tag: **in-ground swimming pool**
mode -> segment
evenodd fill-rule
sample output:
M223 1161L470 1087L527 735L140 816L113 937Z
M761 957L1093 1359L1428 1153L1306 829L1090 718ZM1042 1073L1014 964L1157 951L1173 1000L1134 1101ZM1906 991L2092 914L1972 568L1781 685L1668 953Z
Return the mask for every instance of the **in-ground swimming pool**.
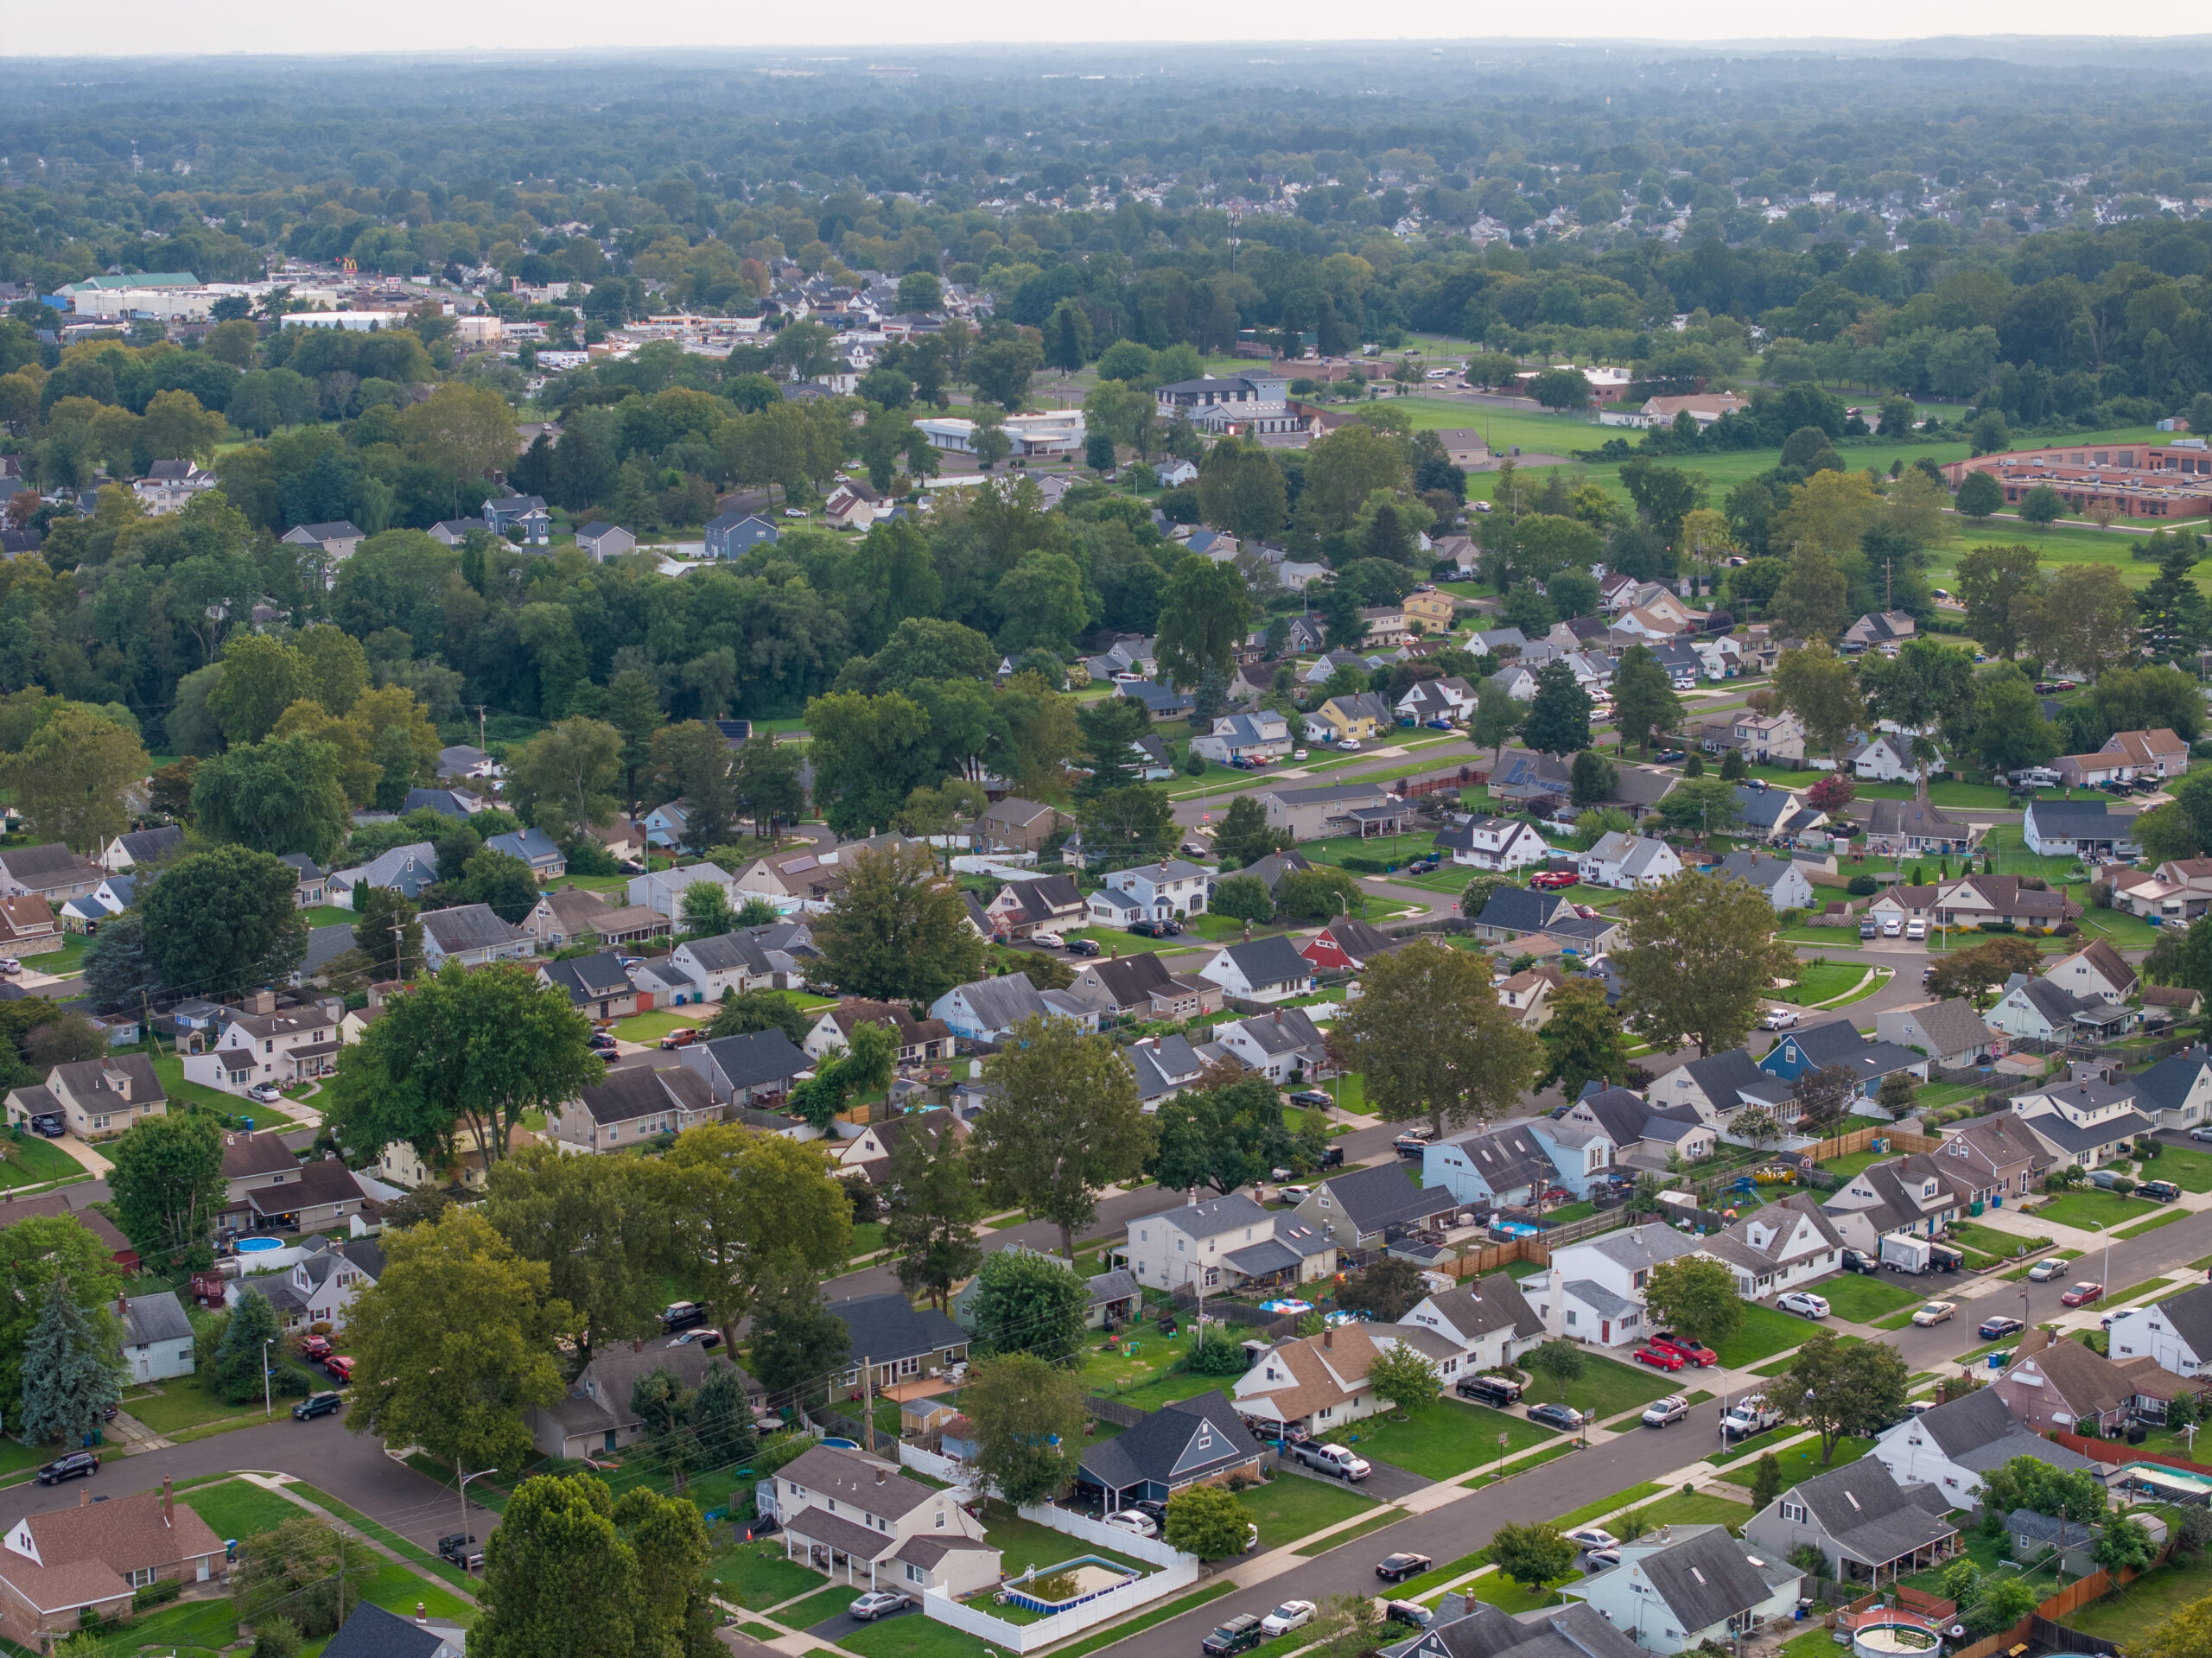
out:
M271 1237L247 1237L238 1240L234 1247L238 1254L258 1253L276 1250L286 1247L283 1240Z

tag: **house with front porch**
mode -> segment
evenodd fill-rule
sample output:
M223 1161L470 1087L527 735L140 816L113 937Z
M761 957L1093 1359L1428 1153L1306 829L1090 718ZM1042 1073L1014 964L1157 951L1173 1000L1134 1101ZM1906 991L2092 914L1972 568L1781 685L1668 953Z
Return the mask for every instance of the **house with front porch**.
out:
M1188 1400L1170 1402L1109 1440L1085 1448L1077 1474L1077 1490L1096 1494L1106 1512L1141 1501L1164 1502L1192 1485L1224 1483L1239 1475L1256 1484L1267 1452L1224 1395L1210 1390Z
M2199 1284L2166 1299L2116 1312L2109 1330L2111 1353L2115 1361L2150 1360L2173 1376L2191 1380L2212 1375L2212 1284Z
M2066 956L2052 960L2044 967L2039 976L2071 992L2078 997L2091 997L2113 1007L2125 1003L2135 994L2140 983L2136 969L2106 940L2096 937Z
M1607 1348L1632 1345L1648 1334L1644 1300L1652 1269L1661 1263L1703 1251L1704 1240L1691 1238L1663 1223L1651 1222L1555 1248L1548 1272L1522 1280L1522 1293L1544 1323L1548 1335Z
M337 1242L316 1233L301 1240L302 1257L283 1274L258 1275L245 1283L232 1280L226 1286L226 1301L234 1307L242 1288L251 1287L267 1298L280 1324L289 1331L306 1331L319 1324L327 1324L334 1334L344 1331L352 1305L383 1274L385 1258L381 1244L368 1237Z
M1615 1626L1633 1631L1640 1647L1662 1655L1707 1649L1730 1650L1744 1638L1796 1611L1804 1572L1783 1560L1769 1561L1717 1523L1662 1527L1618 1547L1619 1562L1561 1588L1562 1598L1594 1607Z
M1039 928L1080 927L1087 919L1086 904L1073 879L1064 874L1007 880L984 907L992 925L1011 938L1027 938Z
M1742 1537L1770 1560L1784 1560L1804 1547L1818 1550L1841 1582L1868 1585L1895 1582L1946 1560L1957 1552L1958 1530L1947 1515L1967 1504L1926 1478L1900 1482L1885 1461L1870 1457L1847 1463L1792 1487L1745 1523Z
M1975 1507L1985 1477L2016 1457L2027 1457L2066 1472L2100 1471L2103 1466L2041 1436L2015 1418L1994 1388L1984 1387L1882 1431L1867 1457L1847 1466L1857 1469L1875 1462L1902 1486L1931 1485L1947 1510Z
M986 1540L982 1524L961 1507L950 1490L927 1485L899 1472L893 1465L851 1451L824 1445L807 1451L759 1484L773 1489L773 1513L781 1522L786 1559L802 1560L849 1586L899 1591L916 1598L932 1591L957 1599L988 1588L1001 1579L1001 1551Z
M2108 1079L2092 1071L2040 1083L2012 1096L2012 1113L2057 1153L2059 1159L2088 1170L2131 1153L2136 1138L2153 1134L2157 1125L2138 1108L2139 1079L2121 1077Z
M1441 1375L1447 1362L1456 1369L1459 1362L1450 1341L1434 1330L1417 1325L1355 1322L1325 1329L1317 1337L1281 1341L1262 1353L1233 1384L1230 1398L1243 1418L1326 1440L1341 1428L1388 1407L1369 1386L1368 1375L1376 1357L1402 1344L1430 1359Z
M810 1058L819 1062L839 1054L850 1045L853 1033L862 1024L882 1026L893 1037L895 1064L914 1066L951 1058L955 1044L950 1031L942 1021L928 1019L915 1020L906 1006L850 997L836 1006L822 1010L798 1045Z
M1313 968L1286 935L1274 935L1221 950L1197 969L1197 976L1220 986L1225 996L1263 1002L1278 1002L1314 989Z
M219 1032L208 1050L183 1057L186 1080L241 1096L256 1085L272 1083L279 1087L332 1074L341 1045L339 1023L344 1007L335 998L280 1007L265 990L248 998L245 1008L225 1008L219 1022Z
M2014 1040L2063 1045L2077 1033L2094 1034L2103 1027L2108 1015L2124 1025L2128 1017L2126 1009L2112 1007L2099 998L2078 995L2050 980L2015 973L1984 1020L1991 1028Z
M1459 1200L1448 1190L1415 1183L1402 1162L1395 1159L1388 1163L1336 1172L1322 1180L1296 1204L1294 1214L1340 1250L1379 1251L1415 1230L1432 1226L1459 1207Z
M1808 1191L1786 1195L1732 1223L1704 1240L1706 1252L1728 1267L1736 1279L1740 1299L1755 1302L1834 1274L1840 1269L1841 1235Z
M13 1088L6 1096L6 1114L10 1127L22 1127L35 1116L60 1115L68 1131L80 1140L104 1139L124 1133L142 1121L166 1115L166 1096L148 1055L112 1053L99 1059L74 1062L50 1068L43 1083Z
M1702 1122L1719 1130L1725 1128L1751 1099L1773 1103L1787 1095L1787 1086L1759 1066L1742 1047L1684 1062L1656 1077L1646 1094L1653 1110L1666 1112L1693 1111Z
M2090 860L2123 859L2134 856L2141 850L2133 829L2134 814L2114 814L2102 800L2053 802L2040 799L2031 802L2023 816L2023 837L2028 850L2040 856L2063 856Z
M1809 1070L1841 1067L1852 1074L1855 1093L1863 1098L1872 1100L1889 1075L1903 1072L1917 1083L1929 1080L1929 1058L1886 1040L1867 1041L1847 1016L1799 1030L1786 1032L1758 1064L1759 1070L1785 1083L1794 1083Z
M567 994L574 1008L597 1022L626 1018L652 1007L651 993L641 993L631 980L620 956L610 950L594 955L543 963L537 972L538 984L562 990Z
M1279 1086L1301 1079L1310 1081L1330 1071L1326 1039L1304 1009L1279 1007L1213 1026L1213 1041L1205 1047L1217 1050Z
M1944 1134L1941 1147L1933 1154L1967 1190L1969 1203L1989 1204L2019 1199L2041 1188L2044 1178L2059 1156L2033 1129L2010 1115L1999 1114L1974 1119Z
M1478 814L1464 821L1450 823L1434 835L1432 845L1446 854L1453 864L1495 872L1507 872L1546 861L1552 851L1539 831L1523 821Z
M1294 1211L1268 1210L1242 1192L1191 1203L1131 1222L1119 1255L1142 1286L1160 1290L1233 1288L1251 1280L1298 1284L1325 1278L1336 1271L1336 1245Z
M1674 848L1663 840L1619 831L1608 831L1580 856L1578 867L1581 882L1626 892L1656 886L1681 873L1683 867Z
M696 1043L677 1051L681 1063L704 1076L715 1104L751 1109L786 1096L798 1077L811 1073L812 1064L780 1029L727 1036Z
M1452 1344L1459 1355L1461 1373L1477 1373L1504 1368L1544 1340L1543 1321L1523 1296L1520 1284L1502 1271L1427 1296L1407 1313L1401 1322L1437 1331Z
M1264 761L1279 759L1289 753L1293 746L1288 721L1281 714L1268 709L1216 717L1210 733L1192 737L1189 749L1215 763L1227 765L1237 760Z
M1915 1153L1875 1164L1849 1178L1819 1205L1844 1244L1871 1258L1878 1258L1881 1238L1890 1236L1935 1237L1965 1216L1971 1202L1969 1178L1934 1155Z
M1923 793L1908 800L1876 799L1868 804L1866 854L1883 858L1966 856L1980 845L1987 826L1955 819L1929 801Z
M576 1096L563 1104L551 1123L551 1136L559 1149L568 1153L598 1153L629 1151L721 1116L707 1079L700 1071L679 1064L657 1069L644 1066L608 1071L601 1082L581 1089Z
M1109 872L1103 877L1105 888L1133 900L1135 915L1159 921L1205 913L1211 872L1181 859L1163 859L1154 862Z

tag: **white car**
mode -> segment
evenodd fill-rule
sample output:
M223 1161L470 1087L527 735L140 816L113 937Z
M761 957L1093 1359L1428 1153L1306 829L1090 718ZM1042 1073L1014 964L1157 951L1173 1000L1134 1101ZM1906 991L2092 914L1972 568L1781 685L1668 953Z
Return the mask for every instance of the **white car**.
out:
M1031 943L1050 949L1063 948L1065 941L1059 934L1046 930L1039 930L1031 935Z
M783 515L788 519L804 519L808 516L807 512L802 509L788 507L784 510Z
M1358 740L1348 738L1335 745L1340 752L1350 753L1361 752L1362 746Z
M1882 936L1885 937L1896 937L1900 936L1903 929L1902 918L1892 916L1885 918L1882 926Z
M1293 750L1291 758L1295 761L1306 761L1309 757L1310 750L1300 747Z
M1312 1194L1313 1189L1310 1185L1292 1184L1281 1186L1278 1192L1280 1199L1287 1204L1297 1204Z
M1825 1318L1829 1315L1830 1306L1824 1298L1805 1292L1793 1292L1779 1297L1775 1305L1777 1310L1797 1316L1813 1319Z
M1927 935L1927 924L1923 919L1915 918L1907 923L1904 931L1904 937L1908 940L1916 941L1924 940Z
M1567 1539L1586 1550L1612 1549L1619 1547L1618 1540L1611 1534L1599 1527L1586 1527L1567 1534Z
M1300 1598L1284 1602L1262 1620L1262 1631L1268 1638L1280 1636L1303 1627L1312 1620L1316 1611L1315 1604Z
M1138 1510L1126 1509L1106 1514L1103 1517L1103 1523L1147 1539L1156 1538L1159 1534L1159 1524L1151 1516Z
M265 1104L273 1104L280 1102L283 1097L282 1092L276 1085L264 1083L254 1086L248 1090L249 1098Z
M1776 1007L1769 1008L1762 1017L1760 1023L1762 1030L1777 1031L1794 1027L1799 1021L1800 1014L1796 1009L1786 1007Z
M1663 1427L1687 1418L1690 1407L1685 1397L1677 1395L1662 1398L1655 1401L1643 1411L1641 1420L1644 1426Z
M2212 1141L2212 1122L2197 1126L2190 1130L2189 1138L2197 1141ZM4 963L0 963L0 971L6 971Z
M21 962L16 958L9 957L0 957L0 975L13 975L19 974L22 970Z

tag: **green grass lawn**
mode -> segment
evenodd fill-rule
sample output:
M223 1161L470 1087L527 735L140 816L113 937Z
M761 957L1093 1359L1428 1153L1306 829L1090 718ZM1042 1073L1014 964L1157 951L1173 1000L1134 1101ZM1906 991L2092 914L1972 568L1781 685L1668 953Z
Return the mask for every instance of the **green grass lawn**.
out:
M1082 927L1064 931L1063 937L1068 938L1082 937L1093 940L1108 950L1118 950L1124 956L1143 953L1166 953L1206 948L1205 941L1195 939L1189 934L1164 938L1148 938L1113 928Z
M1465 1586L1462 1592L1471 1600L1490 1604L1511 1616L1560 1604L1562 1598L1557 1588L1537 1591L1521 1585L1500 1572L1491 1572L1477 1578ZM1583 1574L1575 1571L1563 1583L1579 1581Z
M1654 1531L1662 1526L1719 1524L1737 1532L1757 1511L1749 1504L1702 1493L1684 1494L1678 1492L1634 1509Z
M823 1575L793 1560L785 1560L782 1546L766 1542L742 1545L715 1563L709 1574L725 1598L749 1610L761 1611L820 1587L823 1581Z
M353 926L360 921L360 915L353 909L329 905L318 905L302 912L311 929L335 925Z
M1566 1387L1563 1396L1567 1403L1600 1421L1650 1403L1654 1400L1686 1388L1689 1370L1672 1374L1586 1353L1586 1375ZM1535 1378L1525 1394L1529 1403L1548 1402L1562 1397L1558 1385L1541 1376Z
M1837 1442L1832 1459L1825 1464L1821 1460L1820 1441L1815 1438L1774 1453L1781 1468L1784 1489L1862 1458L1872 1448L1873 1439L1846 1437ZM1751 1464L1741 1462L1736 1464L1746 1482L1751 1477Z
M0 1189L70 1180L88 1172L78 1160L45 1139L19 1129L0 1140Z
M219 1537L226 1540L245 1539L276 1528L286 1521L302 1516L307 1511L281 1495L245 1480L230 1480L194 1490L186 1502Z
M1554 1431L1525 1419L1447 1399L1435 1401L1408 1414L1402 1421L1391 1413L1364 1419L1346 1430L1339 1440L1355 1445L1361 1455L1400 1467L1433 1480L1447 1480L1554 1438ZM1509 1442L1502 1454L1497 1442L1502 1433Z
M1854 1323L1870 1322L1909 1305L1919 1299L1910 1290L1873 1276L1845 1273L1821 1286L1821 1291L1838 1318Z
M2157 1157L2144 1162L2145 1178L2166 1180L2193 1194L2212 1191L2212 1155L2190 1149L2164 1146Z
M1985 1572L1996 1571L2001 1560L1998 1540L1986 1536L1977 1527L1962 1533L1961 1540L1966 1555ZM2063 1585L2058 1579L2049 1572L2027 1573L2024 1579L2041 1598L2046 1598ZM1941 1569L1903 1579L1905 1585L1929 1592L1940 1591ZM2076 1619L2070 1614L2065 1622L2074 1627Z
M1248 1490L1239 1496L1260 1530L1262 1551L1284 1547L1323 1528L1363 1514L1376 1507L1375 1501L1338 1482L1283 1473L1262 1485Z
M1722 1364L1731 1369L1750 1365L1799 1345L1807 1339L1815 1326L1812 1322L1786 1314L1770 1307L1751 1304L1745 1305L1742 1326L1726 1342L1715 1345Z
M2063 1224L2085 1228L2113 1227L2156 1213L2159 1206L2149 1200L2123 1197L2104 1191L2069 1191L2040 1205L2036 1211L2037 1217Z
M1667 1488L1656 1483L1647 1482L1614 1493L1575 1509L1552 1518L1549 1522L1560 1531L1569 1531L1607 1515L1630 1506L1658 1495Z
M2151 1219L2120 1229L2114 1236L2121 1239L2130 1239L2154 1230L2187 1217L2187 1211L2171 1207L2167 1211Z
M1818 1166L1838 1176L1840 1179L1847 1180L1874 1163L1888 1159L1896 1154L1891 1152L1878 1153L1871 1150L1832 1159L1824 1161Z
M2002 1274L2000 1277L2008 1281L2019 1281L2025 1279L2037 1263L2031 1262L2021 1267L2011 1269ZM2063 1261L2071 1261L2078 1259L2083 1252L2078 1249L2067 1248L2057 1250L2047 1258L2054 1258Z
M1763 1376L1773 1376L1783 1374L1790 1369L1795 1362L1794 1356L1785 1356L1755 1367L1751 1374ZM1866 1339L1856 1335L1845 1334L1836 1337L1837 1345L1841 1348ZM1891 1327L1887 1319L1877 1327ZM1910 1316L1906 1315L1891 1315L1892 1318Z
M168 1098L189 1100L223 1115L241 1114L255 1116L257 1123L264 1123L273 1115L283 1115L285 1107L272 1108L184 1079L181 1058L173 1053L164 1053L153 1058L153 1067ZM311 1108L293 1104L289 1110L312 1117Z
M194 1430L234 1426L266 1420L264 1401L258 1397L241 1405L229 1405L216 1395L200 1375L173 1378L125 1391L121 1401L122 1408L156 1432L173 1439ZM274 1413L283 1415L300 1395L278 1393L273 1398ZM316 1388L326 1386L328 1379L317 1374Z
M1858 986L1870 970L1860 963L1811 962L1801 964L1799 982L1786 990L1775 993L1774 999L1807 1007L1842 996Z
M842 1614L856 1597L868 1590L864 1580L856 1584L835 1582L779 1610L775 1615L779 1622L791 1629L800 1630Z
M1094 1555L1143 1573L1152 1569L1141 1561L1022 1519L1002 1502L994 1502L983 1516L988 1540L1001 1550L1001 1567L1007 1576L1017 1576L1034 1566L1041 1569L1054 1566L1079 1556Z
M977 1637L925 1617L911 1615L873 1623L860 1630L839 1636L841 1647L869 1658L980 1658L989 1648Z
M616 1021L614 1032L620 1040L634 1043L656 1042L673 1030L696 1026L702 1017L711 1017L714 1009L703 1007L688 1007L683 1009L658 1009Z
M1969 1221L1954 1223L1952 1233L1956 1242L1982 1255L1998 1258L2016 1256L2024 1252L2032 1253L2049 1246L2052 1241L2046 1236L2027 1238Z

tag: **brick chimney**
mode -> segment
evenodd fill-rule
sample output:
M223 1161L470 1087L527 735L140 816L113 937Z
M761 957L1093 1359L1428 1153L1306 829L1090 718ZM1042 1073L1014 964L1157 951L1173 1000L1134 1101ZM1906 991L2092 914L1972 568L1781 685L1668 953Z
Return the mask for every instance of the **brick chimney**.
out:
M1333 1340L1333 1326L1325 1324L1322 1338L1325 1349L1332 1349Z

